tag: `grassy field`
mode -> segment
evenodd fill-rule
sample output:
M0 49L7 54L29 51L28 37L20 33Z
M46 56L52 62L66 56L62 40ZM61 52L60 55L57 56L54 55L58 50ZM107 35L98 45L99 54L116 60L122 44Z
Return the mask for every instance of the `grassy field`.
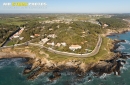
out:
M0 20L0 24L15 25L18 25L19 26L23 24L25 24L25 22L23 22L18 19L8 18L10 19L6 19Z
M113 57L114 53L112 52L110 52L111 47L113 46L112 43L113 41L108 38L104 37L103 38L103 39L101 47L98 54L94 56L87 58L84 60L85 63L98 62L96 61L108 59L112 57Z
M22 15L16 15L15 17L15 15L11 17L11 14L10 16L6 16L1 18L0 23L1 24L13 25L17 25L18 26L23 25L29 23L33 21L37 22L46 20L50 19L54 19L56 17L50 17L46 18L45 16L38 17L37 15L33 16L34 15L30 16L32 15L28 16L24 15L20 16ZM16 16L17 16L17 17L16 18Z

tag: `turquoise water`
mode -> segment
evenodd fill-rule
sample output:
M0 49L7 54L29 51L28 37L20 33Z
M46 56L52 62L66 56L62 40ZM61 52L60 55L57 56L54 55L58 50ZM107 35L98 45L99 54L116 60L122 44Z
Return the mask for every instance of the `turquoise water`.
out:
M79 80L80 79L76 78L74 74L70 72L62 72L61 75L62 75L59 79L52 82L50 82L48 78L51 74L51 73L46 74L44 73L40 75L39 76L37 79L33 80L27 80L27 75L24 75L22 74L24 69L26 66L24 63L25 61L25 59L18 58L16 59L6 59L0 60L0 85L130 85L130 59L128 59L127 58L126 63L122 69L121 67L121 74L120 76L116 76L112 73L113 74L105 74L100 77L94 77L92 72L89 73L89 76L87 76ZM130 53L130 32L128 32L124 34L117 34L114 36L109 36L109 38L114 39L126 40L126 42L119 43L122 45L116 50L122 51L120 52ZM89 82L88 78L91 78Z

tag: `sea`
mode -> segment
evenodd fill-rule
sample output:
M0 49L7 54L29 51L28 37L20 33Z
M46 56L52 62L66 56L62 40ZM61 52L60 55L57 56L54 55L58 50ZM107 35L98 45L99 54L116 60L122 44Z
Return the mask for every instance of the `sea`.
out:
M119 75L114 75L114 73L109 74L105 74L105 72L102 76L98 77L92 75L94 74L93 72L89 72L87 75L82 78L77 78L74 73L68 72L62 72L61 74L62 76L56 80L52 81L49 80L49 76L53 75L52 74L51 72L49 73L43 73L39 75L36 79L32 80L28 80L27 77L30 74L24 75L23 76L23 71L26 66L25 61L26 63L26 59L20 58L16 58L14 59L1 59L0 62L0 85L130 85L130 59L125 59L126 63L127 64L123 64L123 67L119 70L121 70L121 74ZM130 32L127 32L123 34L117 34L109 36L108 37L108 38L121 40L125 40L125 42L119 42L120 46L117 50L122 52L130 54Z

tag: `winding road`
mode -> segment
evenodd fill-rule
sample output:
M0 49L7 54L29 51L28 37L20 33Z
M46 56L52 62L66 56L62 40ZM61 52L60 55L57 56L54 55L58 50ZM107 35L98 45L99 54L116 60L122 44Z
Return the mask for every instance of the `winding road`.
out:
M51 48L46 47L42 45L33 43L27 42L20 44L16 44L13 46L5 46L0 48L0 49L7 48L14 47L22 45L26 45L29 44L27 45L37 46L44 49L48 50L50 52L61 55L67 56L70 57L68 56L75 57L90 57L96 55L99 51L102 43L102 39L100 35L99 35L97 44L96 45L94 49L91 53L81 54L72 53L68 52L58 51Z
M48 51L53 53L67 56L78 57L90 57L96 55L99 51L102 43L102 39L100 35L97 43L94 49L91 53L83 54L79 54L66 52L58 51L51 48L48 48L43 46L43 48L47 49Z

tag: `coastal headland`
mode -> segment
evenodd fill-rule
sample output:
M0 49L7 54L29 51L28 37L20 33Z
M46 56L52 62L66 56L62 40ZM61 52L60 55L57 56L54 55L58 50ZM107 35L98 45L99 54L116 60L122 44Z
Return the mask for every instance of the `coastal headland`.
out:
M0 59L11 58L24 58L27 60L26 64L27 66L22 73L29 76L27 78L32 80L36 78L42 73L46 73L51 72L52 74L49 78L50 80L54 80L61 77L62 76L61 72L67 71L71 71L72 73L78 77L82 77L84 76L91 71L95 72L94 73L94 76L100 76L105 73L111 74L110 73L114 72L115 75L120 75L120 68L122 67L122 63L126 63L125 62L124 60L119 60L119 58L125 58L130 57L130 56L120 52L114 50L119 47L119 45L115 45L120 42L125 42L125 40L113 40L107 37L109 35L113 35L114 37L116 33L124 33L128 31L130 31L130 23L128 18L124 19L117 15L103 15L99 16L95 15L87 15L78 16L78 14L71 14L73 15L65 14L50 15L46 14L48 15L33 15L25 16L17 15L13 15L9 19L9 16L5 15L1 15L3 21L1 22L0 29L0 46L1 44L0 53ZM11 23L8 21L12 21ZM15 16L20 16L18 17Z

